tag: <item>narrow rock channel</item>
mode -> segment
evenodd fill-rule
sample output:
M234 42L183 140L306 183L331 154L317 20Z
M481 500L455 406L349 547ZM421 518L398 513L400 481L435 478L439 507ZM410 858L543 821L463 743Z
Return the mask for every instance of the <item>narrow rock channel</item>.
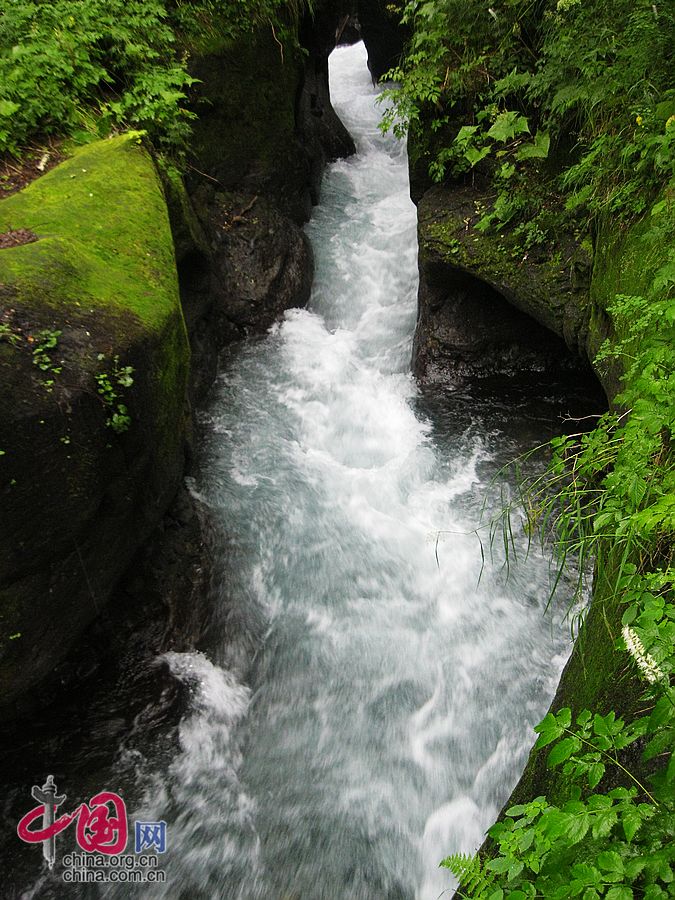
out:
M532 397L502 403L458 391L447 404L419 392L409 368L416 313L416 215L409 197L405 145L378 132L379 115L362 45L334 51L330 69L334 105L357 142L357 156L331 166L324 180L321 203L307 229L316 254L317 274L309 309L291 311L267 337L236 350L224 367L202 422L205 435L194 491L219 517L231 540L222 550L231 574L222 586L221 634L214 628L206 654L169 654L169 668L192 689L192 707L180 725L180 751L163 771L148 759L135 760L146 798L138 814L167 820L171 846L160 896L255 898L434 898L452 882L437 864L450 849L475 849L517 778L528 751L531 729L549 704L569 644L560 609L545 611L551 582L550 561L536 552L506 567L502 549L487 550L484 569L476 529L485 497L496 510L501 488L491 482L502 463L549 434L553 406Z
M135 671L123 675L117 697L93 694L89 719L60 721L56 746L44 725L23 737L17 750L32 773L56 761L81 796L108 788L127 799L130 820L167 822L167 851L161 856L164 884L63 884L60 869L41 873L37 848L9 846L12 897L144 897L243 900L431 900L452 887L451 876L437 865L446 853L475 849L515 784L527 757L533 727L548 707L570 646L567 612L573 574L561 580L555 601L547 603L555 575L550 559L516 530L508 564L501 539L491 545L486 524L513 492L502 466L560 429L560 412L568 408L569 384L493 377L485 383L418 386L409 369L417 310L416 210L410 200L405 144L378 132L380 112L361 43L331 54L331 94L336 109L355 139L358 153L329 167L313 219L306 229L316 256L316 278L308 309L290 311L266 336L230 349L208 404L200 416L201 445L190 488L221 528L211 618L202 652L162 654L141 677L160 691L126 726L122 706L135 690ZM7 777L6 810L29 803L29 777L23 770Z

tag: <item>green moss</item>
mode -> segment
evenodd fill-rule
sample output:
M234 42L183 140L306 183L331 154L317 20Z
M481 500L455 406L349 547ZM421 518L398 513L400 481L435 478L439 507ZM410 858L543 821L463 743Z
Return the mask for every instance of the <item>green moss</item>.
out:
M94 373L104 370L107 362L98 360L98 353L104 353L108 362L114 354L124 356L133 341L148 341L148 364L154 368L153 382L160 388L155 399L160 407L169 403L172 412L162 415L161 435L167 436L180 413L175 405L182 402L188 364L188 344L179 298L173 243L166 206L155 167L135 132L83 146L69 159L0 205L0 228L28 228L38 236L38 241L0 252L0 283L11 285L14 302L27 318L28 325L47 322L64 329L63 345L68 345L68 329L80 325L94 335L95 346L72 348L68 365L72 369Z
M591 295L595 303L605 311L617 294L647 296L650 292L656 272L666 261L666 248L672 247L675 239L675 220L672 207L665 203L657 205L656 212L629 226L618 226L608 218L600 226L595 255Z
M668 248L675 247L675 221L671 200L655 205L653 213L629 224L607 217L600 224L596 241L590 296L591 301L588 334L588 355L593 360L605 340L620 340L626 336L616 329L609 310L618 295L649 297L653 295L653 282L660 268L668 263ZM622 369L619 362L610 360L601 364L599 372L610 398L621 390ZM645 340L651 340L654 335L645 335Z
M183 177L178 169L174 166L165 164L160 169L173 237L176 260L178 264L189 252L197 250L206 257L210 256L210 251L207 240L186 189Z
M74 153L72 157L0 205L0 230L26 228L36 232L40 241L0 252L0 282L15 285L19 299L59 306L67 304L130 311L145 324L157 326L179 306L173 247L166 209L155 169L141 145L141 137L132 133L85 146Z
M498 237L480 232L469 223L453 221L433 223L429 228L427 241L431 240L446 261L467 269L480 269L484 279L496 284L510 284L522 280L524 271L533 267L527 262L531 254L524 250L512 233L506 232ZM537 279L543 283L564 276L569 269L573 254L569 252L564 255L560 252L552 253L547 252L536 257Z
M479 192L468 188L444 188L439 186L427 192L419 205L420 251L422 258L435 259L468 273L492 286L514 305L563 338L572 350L582 353L585 348L588 313L588 274L590 270L590 258L586 246L570 237L560 243L554 253L547 246L525 250L519 237L507 229L497 234L483 232L475 227L487 208L487 201Z

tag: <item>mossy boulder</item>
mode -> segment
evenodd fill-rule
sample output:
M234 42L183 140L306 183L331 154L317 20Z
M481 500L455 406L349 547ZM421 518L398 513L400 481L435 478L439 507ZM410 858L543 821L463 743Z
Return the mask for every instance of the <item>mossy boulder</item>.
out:
M21 697L44 681L107 602L116 583L173 498L183 469L189 348L179 297L173 245L163 193L153 163L136 134L128 134L81 148L68 160L0 205L0 231L27 229L38 239L0 252L0 370L2 381L0 400L0 687L5 716Z
M420 277L419 314L413 353L413 368L418 376L426 378L446 377L464 373L474 377L488 371L540 370L546 368L578 367L585 357L588 333L591 260L589 248L571 239L552 252L547 248L524 250L513 235L485 234L476 227L487 205L481 192L470 187L436 186L425 193L418 205L418 224Z

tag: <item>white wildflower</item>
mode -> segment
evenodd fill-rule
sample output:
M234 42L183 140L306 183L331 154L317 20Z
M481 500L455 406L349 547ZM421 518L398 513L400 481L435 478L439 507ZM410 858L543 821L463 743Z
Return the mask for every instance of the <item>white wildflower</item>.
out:
M654 684L667 678L654 659L645 649L641 640L635 631L628 626L624 626L622 630L622 634L628 651L635 661L642 674L649 683Z

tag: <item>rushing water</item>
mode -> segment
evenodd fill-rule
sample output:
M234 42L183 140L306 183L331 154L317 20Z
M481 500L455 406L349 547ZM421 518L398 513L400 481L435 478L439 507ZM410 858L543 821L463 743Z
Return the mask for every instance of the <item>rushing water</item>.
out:
M485 501L496 510L500 497L493 479L504 461L547 435L546 415L527 402L507 404L461 392L421 395L409 371L417 286L415 210L409 199L405 145L377 131L379 113L361 45L336 51L330 59L334 105L357 141L358 154L329 168L309 232L316 253L317 277L309 309L291 311L269 335L234 352L223 370L202 423L205 435L200 468L191 489L213 509L229 538L223 549L226 575L215 596L220 608L204 654L166 654L164 662L189 691L190 705L179 726L178 747L149 737L128 741L108 779L111 790L131 776L139 800L133 816L168 821L167 884L159 888L81 888L82 895L255 900L432 900L453 883L437 863L446 853L475 849L521 772L535 724L549 702L568 647L568 629L547 603L551 583L550 562L535 551L504 566L503 550L482 547L475 533Z
M451 422L425 416L409 366L416 310L416 216L409 197L405 145L377 131L379 113L361 45L333 53L331 75L334 104L357 142L358 155L330 167L308 233L316 251L317 277L309 309L290 311L269 336L237 352L221 376L205 420L207 435L195 491L220 515L228 533L229 609L246 609L257 653L251 672L231 641L215 642L209 655L175 653L167 658L173 673L193 686L193 709L180 726L181 751L161 777L150 777L145 814L168 817L171 843L164 896L271 898L436 898L452 881L437 865L447 852L476 848L525 762L532 727L547 705L563 660L567 632L544 614L550 583L549 562L536 554L506 570L498 553L481 574L480 544L473 533L498 462L500 432L467 407Z

